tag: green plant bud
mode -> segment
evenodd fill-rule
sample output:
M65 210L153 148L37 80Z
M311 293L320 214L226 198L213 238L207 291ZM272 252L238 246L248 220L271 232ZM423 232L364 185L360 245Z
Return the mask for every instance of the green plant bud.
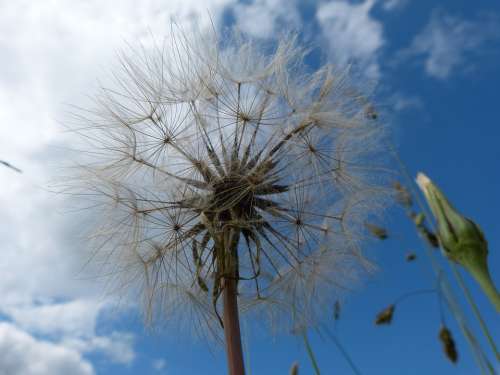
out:
M424 174L419 173L417 177L417 183L423 192L437 222L437 232L441 246L446 256L455 262L460 264L467 268L471 266L475 267L486 263L486 259L488 251L487 246L487 242L480 228L471 220L463 216L456 211L436 185Z
M494 286L489 273L487 260L488 250L488 245L483 233L479 226L471 220L459 214L440 190L425 174L419 172L416 181L420 188L423 192L437 223L437 234L442 250L447 258L461 265L476 279L497 309L500 313L500 296Z
M485 263L488 252L488 245L481 230L478 225L471 220L461 215L457 212L439 189L428 177L421 173L417 177L417 182L424 194L437 222L439 240L444 251L447 257L454 261L466 267L468 263Z

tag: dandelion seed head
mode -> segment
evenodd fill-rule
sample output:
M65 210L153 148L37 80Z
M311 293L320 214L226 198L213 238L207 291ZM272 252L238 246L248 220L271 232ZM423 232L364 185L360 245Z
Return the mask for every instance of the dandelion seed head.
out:
M173 35L155 46L134 48L121 53L119 69L114 72L115 87L102 89L95 99L95 109L77 112L75 119L82 124L78 131L87 141L88 162L78 180L87 197L104 210L103 220L94 236L98 244L96 254L106 271L122 288L135 290L144 300L146 316L152 321L176 315L216 333L213 323L221 303L219 299L225 277L236 278L242 311L264 311L271 321L284 320L288 325L311 324L335 301L335 290L350 289L361 271L371 267L361 251L365 218L380 211L384 190L380 184L384 170L374 162L383 132L377 116L367 116L368 93L360 93L350 80L349 71L326 65L314 71L303 64L306 51L299 47L295 37L281 40L273 51L237 32L221 41L214 32L202 35L174 29Z

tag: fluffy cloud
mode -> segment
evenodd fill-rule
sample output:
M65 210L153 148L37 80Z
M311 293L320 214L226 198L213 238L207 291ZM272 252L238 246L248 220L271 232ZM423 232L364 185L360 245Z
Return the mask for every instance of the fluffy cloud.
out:
M63 303L48 303L40 305L30 305L23 307L17 306L5 309L17 325L31 332L48 335L83 336L91 336L94 332L98 314L102 305L95 301L81 298Z
M408 1L409 0L385 0L382 2L382 6L384 10L389 11L400 9L407 5Z
M279 35L280 28L290 29L297 28L300 24L301 20L296 1L278 0L256 0L246 3L239 3L234 6L234 13L238 27L243 31L260 38L274 38Z
M16 375L65 375L69 374L76 375L93 375L94 371L90 363L84 360L77 351L45 341L38 340L8 323L0 322L0 368L3 374Z
M375 0L366 0L361 3L354 3L344 0L337 0L321 4L318 8L316 16L320 24L325 41L329 45L331 58L338 64L343 66L349 63L355 63L364 74L371 78L378 78L379 74L379 65L377 60L379 51L384 44L383 27L381 23L373 18L370 13L375 4Z
M466 66L466 61L478 53L487 42L499 36L498 20L483 16L475 21L464 20L444 13L440 11L434 11L429 21L422 31L415 36L409 48L402 51L401 55L403 59L410 58L415 56L424 58L424 64L426 73L434 78L445 79L460 68Z
M114 332L107 336L94 336L87 338L69 338L62 341L65 347L73 349L81 353L85 353L98 352L108 357L111 362L122 364L130 364L135 358L135 353L133 349L133 335L119 332Z
M164 359L157 359L153 361L152 366L156 371L161 371L165 369L167 363L166 362Z
M394 110L398 111L402 111L415 109L419 109L423 107L423 102L419 97L415 96L410 96L399 93L394 95L389 99L390 103L394 109Z

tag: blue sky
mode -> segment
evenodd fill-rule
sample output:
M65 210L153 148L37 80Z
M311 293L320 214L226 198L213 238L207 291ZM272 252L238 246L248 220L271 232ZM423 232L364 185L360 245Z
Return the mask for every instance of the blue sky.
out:
M124 46L124 40L143 40L166 32L172 16L180 23L208 10L218 26L233 24L256 38L271 38L284 29L298 29L302 41L314 47L307 62L313 66L324 60L343 65L351 62L368 88L376 84L375 95L382 121L388 125L393 142L412 177L422 170L440 185L457 208L480 224L489 242L493 279L500 286L500 223L497 218L500 201L498 102L500 47L500 4L492 0L450 0L438 2L422 0L306 1L265 0L257 1L212 0L202 3L196 0L99 2L47 1L24 1L0 2L0 160L7 160L25 171L20 175L6 168L0 169L1 234L0 283L0 374L225 374L225 357L222 348L197 341L192 335L174 336L167 328L146 331L133 301L119 301L105 294L100 280L80 278L80 269L89 255L80 239L82 223L69 214L64 200L49 191L61 158L66 157L59 146L72 141L61 126L65 103L86 104L85 94L92 93L97 78L104 78L115 62L115 52ZM469 349L448 309L443 314L457 342L460 359L456 366L445 360L437 337L440 323L438 302L434 295L419 295L398 304L392 325L376 328L372 322L379 311L404 293L433 287L435 281L423 247L401 209L395 207L387 212L384 225L391 235L387 241L369 243L365 253L378 264L379 271L344 296L340 321L324 321L337 336L363 374L479 374ZM292 363L298 360L302 374L313 374L301 340L288 334L269 335L259 322L245 321L242 328L250 374L286 374ZM323 374L349 374L353 373L329 337L309 332ZM500 320L475 284L464 276L495 338L499 338ZM461 302L483 347L488 349L462 297ZM417 261L407 264L404 256L410 251L417 253Z

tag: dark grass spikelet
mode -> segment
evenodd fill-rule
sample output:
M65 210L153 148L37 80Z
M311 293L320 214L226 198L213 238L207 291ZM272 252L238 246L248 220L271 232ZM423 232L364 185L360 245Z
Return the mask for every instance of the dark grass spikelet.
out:
M412 212L411 217L416 227L419 234L426 242L430 247L435 248L439 248L439 241L437 235L430 230L427 226L425 222L425 215L422 213L415 214L417 213Z
M447 358L453 363L457 363L458 359L458 351L457 353L455 342L453 338L450 330L446 327L442 325L439 332L439 340L442 342L443 350Z
M415 261L417 257L415 253L411 252L406 255L406 260L407 262L411 262Z
M395 198L398 203L404 207L408 209L412 207L413 203L412 197L410 192L409 192L407 188L397 181L393 182L393 187L396 192L396 194Z
M365 226L370 233L375 237L381 240L384 240L388 238L388 233L386 229L382 227L369 223L365 223Z
M387 325L391 324L395 308L395 305L391 304L386 308L379 313L376 317L375 322L376 325L382 325L386 324Z
M334 321L338 321L340 319L341 309L341 304L339 300L336 300L334 304L333 315Z

